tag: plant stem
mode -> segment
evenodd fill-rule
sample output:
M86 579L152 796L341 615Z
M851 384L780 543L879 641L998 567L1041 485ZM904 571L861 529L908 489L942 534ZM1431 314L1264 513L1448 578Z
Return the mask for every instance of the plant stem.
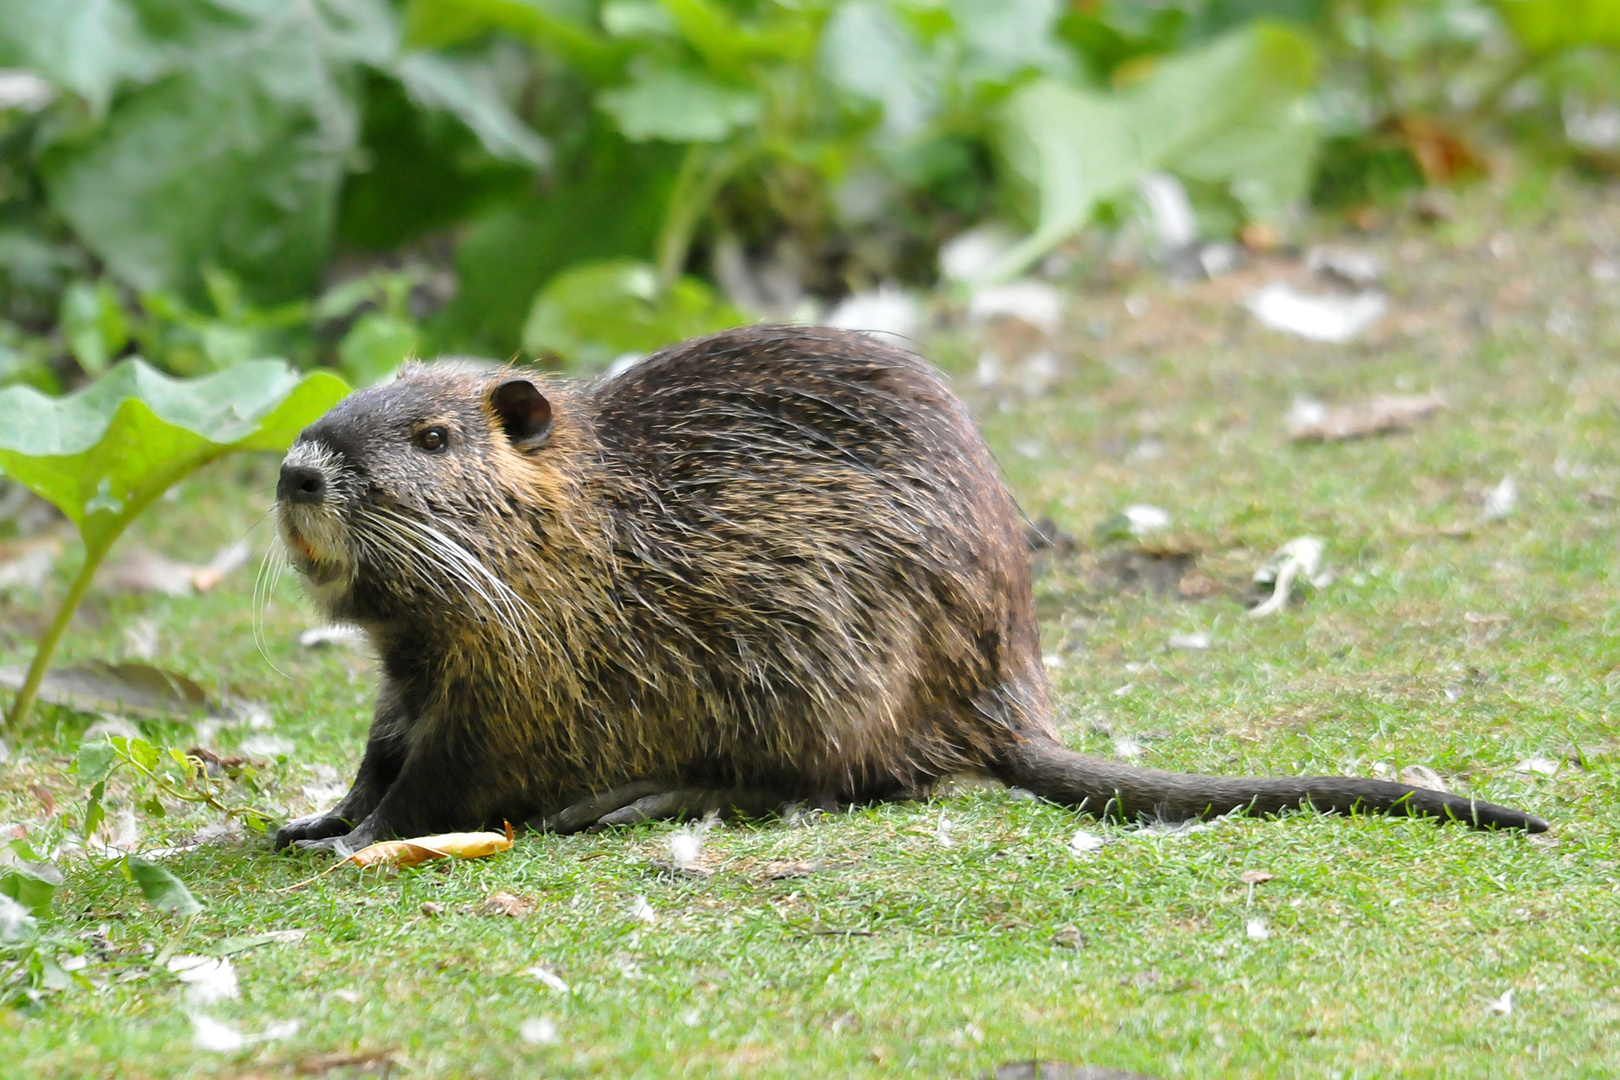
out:
M14 729L20 726L30 708L59 641L90 584L95 572L106 553L107 547L92 547L87 544L83 564L70 585L58 608L51 624L39 641L33 660L11 709L6 718L6 725Z
M748 147L717 148L698 142L688 150L670 195L668 207L658 241L657 266L660 289L667 289L679 278L684 268L696 227L720 188L750 155Z

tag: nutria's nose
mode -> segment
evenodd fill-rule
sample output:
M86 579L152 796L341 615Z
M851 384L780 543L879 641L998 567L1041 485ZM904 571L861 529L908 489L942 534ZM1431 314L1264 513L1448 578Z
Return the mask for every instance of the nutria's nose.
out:
M324 500L327 485L325 477L319 469L304 465L284 464L281 469L277 489L277 500L301 504L318 504Z

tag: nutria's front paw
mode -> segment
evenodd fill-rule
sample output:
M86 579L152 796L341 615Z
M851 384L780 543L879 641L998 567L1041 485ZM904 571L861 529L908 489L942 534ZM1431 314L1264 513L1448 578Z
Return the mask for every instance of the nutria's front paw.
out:
M302 848L305 842L322 840L343 835L350 832L353 827L352 823L337 815L326 813L306 816L290 821L277 830L273 844L278 851L296 843Z
M343 832L339 835L331 835L295 840L294 845L302 851L328 851L340 858L344 858L383 839L392 834L376 820L374 815L367 818L351 831Z

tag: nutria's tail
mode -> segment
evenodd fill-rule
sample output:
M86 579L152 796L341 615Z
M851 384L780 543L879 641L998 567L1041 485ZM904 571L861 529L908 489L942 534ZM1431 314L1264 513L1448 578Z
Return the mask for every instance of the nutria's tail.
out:
M1011 746L997 773L1004 782L1027 789L1039 796L1104 818L1181 820L1212 817L1239 810L1267 814L1308 806L1322 812L1346 813L1360 811L1456 820L1481 829L1505 828L1540 833L1550 828L1545 819L1489 803L1391 782L1345 777L1222 777L1144 769L1076 753L1045 737L1034 737Z

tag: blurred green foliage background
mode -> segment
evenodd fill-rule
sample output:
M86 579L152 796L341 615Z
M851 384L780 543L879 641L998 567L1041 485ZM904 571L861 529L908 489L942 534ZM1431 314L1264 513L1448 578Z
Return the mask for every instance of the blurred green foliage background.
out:
M759 317L811 317L841 296L885 282L931 285L941 242L977 224L999 221L1013 238L989 271L1001 280L1023 273L1088 227L1138 214L1138 180L1150 171L1174 174L1188 190L1203 235L1275 244L1305 206L1347 215L1484 173L1493 154L1605 175L1620 169L1620 4L1600 0L694 0L0 0L0 380L62 390L135 353L175 374L201 374L262 355L339 368L355 384L379 379L407 355L523 356L583 370L703 330Z

